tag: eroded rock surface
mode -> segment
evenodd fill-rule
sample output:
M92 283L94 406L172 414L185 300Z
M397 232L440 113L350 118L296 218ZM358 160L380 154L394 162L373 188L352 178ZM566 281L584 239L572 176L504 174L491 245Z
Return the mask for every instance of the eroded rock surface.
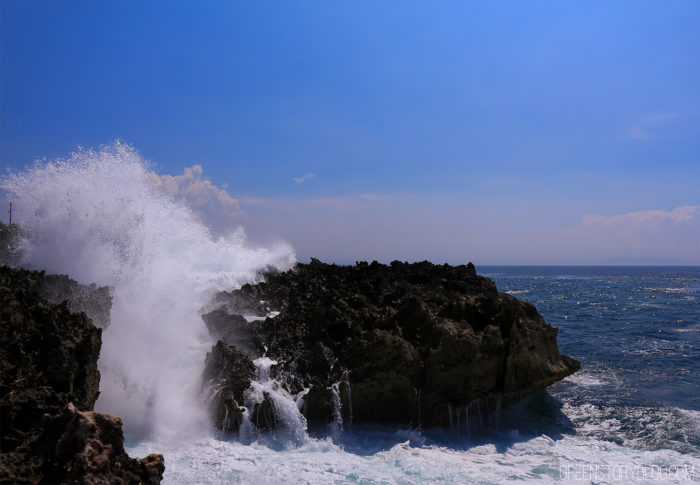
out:
M339 407L355 421L432 426L448 426L455 413L468 417L473 410L486 411L514 402L567 376L581 368L578 362L559 353L556 338L557 330L546 323L533 305L497 290L492 281L477 274L472 264L457 266L393 262L389 265L360 263L354 266L328 265L312 259L311 264L299 264L291 271L268 275L263 282L219 295L215 298L218 308L203 317L216 337L228 334L228 343L251 351L263 349L277 364L272 370L292 395L308 388L303 411L309 423L330 421ZM278 315L252 325L243 322L242 315L267 315L276 310ZM343 406L333 406L333 385ZM246 382L229 382L230 386L244 387ZM210 322L217 322L215 333ZM347 389L338 393L342 383Z

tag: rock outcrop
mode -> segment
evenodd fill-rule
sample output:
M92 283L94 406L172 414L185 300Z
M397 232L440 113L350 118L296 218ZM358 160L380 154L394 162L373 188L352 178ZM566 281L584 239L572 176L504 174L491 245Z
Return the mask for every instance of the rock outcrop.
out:
M99 374L97 362L101 346L101 329L95 327L85 313L72 313L66 301L54 305L41 296L48 278L40 272L0 267L0 416L2 431L0 462L0 483L159 483L165 468L162 455L152 455L142 460L129 458L124 451L120 418L93 412L93 406L99 394ZM69 280L66 285L78 285Z
M292 395L307 389L303 411L310 425L331 422L341 411L345 420L419 426L450 426L454 419L468 420L475 412L484 412L512 403L579 370L580 363L559 353L556 340L557 330L546 323L533 305L497 290L492 281L477 274L472 264L457 266L393 262L389 265L360 263L354 266L328 265L312 259L311 264L299 264L289 272L268 275L263 282L218 295L214 298L217 308L203 317L214 336L225 339L229 350L237 347L253 359L264 352L278 363L271 369ZM251 381L246 372L244 380L225 384L239 394ZM259 322L248 323L241 314L268 317Z

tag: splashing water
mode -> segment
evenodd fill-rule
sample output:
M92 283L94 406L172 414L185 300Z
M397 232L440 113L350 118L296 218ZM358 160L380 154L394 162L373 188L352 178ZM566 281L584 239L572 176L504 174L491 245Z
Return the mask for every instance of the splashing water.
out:
M277 448L284 448L290 445L299 445L305 440L307 423L305 418L301 413L295 397L285 390L279 381L271 377L271 367L278 362L264 356L258 358L253 361L256 368L255 377L246 393L245 405L246 409L240 431L240 437L246 442L260 441ZM251 414L257 405L261 405L265 399L269 399L274 407L274 419L278 421L273 428L278 428L269 436L263 436L251 421Z
M111 325L103 331L103 343L99 364L102 378L97 410L117 414L123 418L128 437L170 438L201 433L207 429L207 417L198 399L201 373L205 355L211 345L198 312L213 291L229 290L254 279L260 270L270 265L284 270L294 264L294 254L289 246L282 244L269 248L254 248L247 244L245 235L241 229L215 239L195 213L182 202L160 192L148 181L151 175L147 164L131 146L116 142L99 150L80 150L69 158L37 163L23 172L7 175L0 180L0 187L14 202L13 209L17 221L30 234L23 244L23 265L53 273L66 273L80 282L111 286L113 294Z

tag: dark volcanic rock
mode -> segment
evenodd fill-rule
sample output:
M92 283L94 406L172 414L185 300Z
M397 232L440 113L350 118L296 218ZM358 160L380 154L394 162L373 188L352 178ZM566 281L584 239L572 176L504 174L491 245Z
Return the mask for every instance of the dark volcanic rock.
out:
M0 320L2 324L0 331L0 344L2 348L0 392L4 398L14 399L26 392L33 395L39 390L47 388L60 395L62 402L74 402L80 409L91 409L98 396L100 374L97 368L97 361L101 346L101 329L94 327L86 314L72 314L65 303L54 305L45 301L39 294L44 278L43 274L24 270L15 270L4 267L0 269Z
M203 381L211 393L210 410L213 422L217 427L226 431L237 431L242 423L244 395L255 375L255 367L249 356L234 347L219 341L206 356L203 377Z
M304 396L304 404L302 410L309 424L314 425L330 423L333 419L334 408L332 390L329 388L318 386L312 386Z
M310 423L331 420L333 410L330 389L349 376L345 412L352 408L352 418L357 421L411 424L425 426L448 425L453 412L469 415L473 409L487 410L516 401L563 378L579 369L579 363L559 353L556 338L557 330L546 323L533 305L498 291L492 281L476 274L473 264L458 266L393 262L389 265L360 263L352 267L328 265L313 259L310 264L299 264L290 272L268 275L266 281L216 296L221 309L204 316L205 320L225 321L224 314L249 313L258 305L258 312L280 311L279 315L254 324L246 330L250 345L268 349L266 355L278 361L277 372L286 373L285 387L293 394L310 387L303 411ZM233 329L235 317L228 315Z
M143 460L130 459L124 451L122 444L121 420L117 417L90 412L99 394L99 374L97 362L101 345L101 329L95 327L84 313L73 314L65 302L54 306L40 296L47 279L43 273L0 267L0 421L2 425L2 439L0 443L0 482L5 483L73 483L159 483L163 470L163 457L155 454Z
M276 413L276 407L269 394L265 392L263 395L263 399L260 403L255 403L251 417L251 421L256 427L258 429L262 431L268 431L276 429L279 425L279 419Z
M248 353L256 355L262 352L263 348L257 338L256 331L256 323L247 321L242 315L228 313L223 309L218 309L206 314L202 317L209 332L212 337L228 345L233 346Z

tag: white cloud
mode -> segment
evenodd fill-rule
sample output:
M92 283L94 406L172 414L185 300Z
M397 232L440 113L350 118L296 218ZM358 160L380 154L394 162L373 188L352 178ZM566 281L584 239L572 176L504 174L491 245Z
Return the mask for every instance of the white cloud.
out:
M210 179L202 177L203 170L199 164L184 169L184 174L175 176L167 175L159 175L153 172L149 174L149 180L155 188L175 198L184 199L189 206L199 214L206 223L215 229L225 229L231 226L234 219L242 213L237 199L232 198L224 188L220 188L213 184Z
M300 184L305 182L306 181L315 177L315 173L306 173L304 176L300 177L295 177L292 179L295 183Z
M677 115L672 113L664 113L644 117L638 120L627 130L626 137L629 138L639 140L652 140L656 137L651 133L654 127L665 124L678 117Z

